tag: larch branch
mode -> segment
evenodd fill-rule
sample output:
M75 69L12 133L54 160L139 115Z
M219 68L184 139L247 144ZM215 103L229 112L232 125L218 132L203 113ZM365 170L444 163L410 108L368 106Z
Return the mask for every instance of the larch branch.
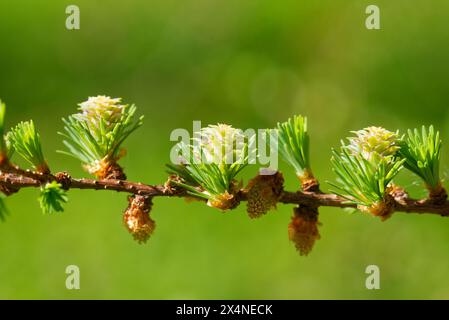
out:
M111 180L79 179L72 178L68 173L46 174L42 174L27 170L23 170L17 167L10 167L6 170L0 171L0 185L7 188L18 191L23 188L36 188L40 187L48 182L56 181L62 185L64 189L103 190L107 190L139 195L146 195L152 197L191 197L184 189L167 185L149 185L137 182L109 179ZM330 194L319 192L295 192L283 191L279 199L279 203L288 204L305 205L315 207L356 208L356 206L335 194ZM420 200L405 198L399 198L394 200L394 211L407 213L432 214L443 216L449 216L449 200L438 204L427 199ZM241 201L245 201L247 193L243 188L238 195Z

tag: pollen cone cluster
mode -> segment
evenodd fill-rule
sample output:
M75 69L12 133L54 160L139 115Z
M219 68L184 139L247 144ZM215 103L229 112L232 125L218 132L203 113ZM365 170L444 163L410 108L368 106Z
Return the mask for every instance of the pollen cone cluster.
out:
M315 241L320 239L320 236L318 228L320 224L318 220L318 209L304 206L301 206L294 208L294 213L289 224L288 229L289 240L293 242L296 248L301 256L307 256L311 251L314 245Z
M127 229L132 235L135 240L140 243L146 243L154 231L155 227L155 221L151 219L149 214L152 208L152 204L151 197L138 195L129 197L129 205L124 214L123 218L124 224Z
M250 218L258 218L265 214L270 210L275 207L282 193L284 180L283 176L279 171L271 175L259 175L249 181L247 188L247 211Z

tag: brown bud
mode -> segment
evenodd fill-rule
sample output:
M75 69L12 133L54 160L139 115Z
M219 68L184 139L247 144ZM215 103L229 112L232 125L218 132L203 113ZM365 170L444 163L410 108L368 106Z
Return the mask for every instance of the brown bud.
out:
M225 193L215 196L211 199L207 201L207 205L211 207L217 208L224 211L233 209L237 207L240 203L240 191L242 186L242 182L232 181L230 187L230 192L226 191Z
M275 174L269 175L259 175L249 181L247 188L247 211L250 218L258 218L265 214L270 210L275 207L282 193L283 189L284 178L280 172L276 172Z
M134 239L140 243L145 243L150 237L154 231L155 227L155 221L151 219L149 214L151 210L152 206L152 202L151 197L138 195L134 195L129 197L129 205L124 213L123 220L126 228L132 235Z
M384 221L390 218L394 212L394 204L395 200L394 199L390 194L386 194L384 200L376 203L368 207L364 206L358 206L358 208L362 211L367 212L373 215L373 216L380 217L381 220Z
M61 184L61 185L64 190L68 190L70 188L71 182L71 176L66 172L59 172L55 174L55 177L58 183Z
M169 193L170 194L177 194L186 193L184 189L178 186L177 183L184 183L184 181L179 176L172 174L174 175L170 175L167 180L164 184L164 191Z
M320 188L318 180L316 179L310 169L309 170L305 170L302 176L298 176L301 182L301 187L304 192L319 192Z
M391 184L387 189L388 194L396 201L401 203L404 204L409 197L409 196L406 190L403 188L397 185L393 184Z
M447 192L440 182L436 187L426 186L429 191L429 200L431 203L438 204L444 204L447 200L448 196Z
M4 151L0 151L0 168L7 167L9 166L9 161L6 151L2 150Z
M108 179L125 180L127 179L126 175L124 172L122 167L115 162L114 162L110 164L105 173L105 178L103 179Z
M52 173L51 172L51 171L47 163L45 162L42 163L37 166L36 167L36 171L39 173L44 175Z
M114 160L108 160L104 159L93 164L86 166L87 171L92 174L96 176L98 179L103 180L107 179L124 180L127 178L124 172L122 167Z
M318 220L318 209L304 206L301 206L294 208L294 213L289 224L288 229L289 240L293 242L296 248L301 256L307 256L311 251L314 245L315 241L320 239L320 236L318 228L321 225Z
M236 208L239 205L240 201L236 195L231 193L226 192L217 196L212 200L208 200L207 204L211 207L217 208L224 211Z

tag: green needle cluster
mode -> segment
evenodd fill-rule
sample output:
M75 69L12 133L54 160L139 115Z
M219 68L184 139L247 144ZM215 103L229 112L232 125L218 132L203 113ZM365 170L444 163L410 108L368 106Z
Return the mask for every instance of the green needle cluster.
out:
M49 169L45 159L43 153L40 136L35 127L34 123L31 119L30 121L22 122L20 123L9 132L6 137L9 142L14 150L23 158L35 168L38 172L43 173L49 173Z
M61 184L60 184L55 181L50 182L52 183L48 183L43 187L41 188L41 192L38 200L41 208L44 214L51 214L56 212L60 212L64 211L63 207L63 203L65 203L69 200L64 189L63 191Z
M420 131L419 129L409 130L401 142L401 147L399 151L400 156L405 159L404 166L409 170L417 175L424 181L428 188L435 190L441 187L441 182L439 174L441 151L441 142L439 132L434 130L433 125L428 128L423 126Z
M277 134L278 144L273 147L276 147L284 160L293 167L298 177L310 176L312 171L311 170L309 154L309 146L310 140L307 128L307 118L300 115L297 115L282 123L278 123L276 128L272 130L272 134Z

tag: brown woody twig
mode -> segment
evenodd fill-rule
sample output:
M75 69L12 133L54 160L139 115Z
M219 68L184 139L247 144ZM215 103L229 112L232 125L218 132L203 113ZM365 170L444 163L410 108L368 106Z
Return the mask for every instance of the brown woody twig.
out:
M13 165L9 165L7 168L3 168L0 172L0 185L8 189L18 191L23 188L36 188L52 181L56 181L62 185L65 190L72 189L108 190L152 197L191 197L184 189L177 187L172 187L168 184L162 185L150 185L128 181L111 179L110 180L76 179L66 173L48 174L43 174L21 169ZM303 205L314 207L356 208L354 204L349 203L342 198L334 194L323 193L319 191L305 192L293 192L283 191L279 199L279 203ZM396 212L426 214L433 214L443 216L449 216L449 200L442 203L435 203L426 199L419 200L402 197L394 200L393 210ZM247 191L243 189L238 194L241 201L246 200Z

